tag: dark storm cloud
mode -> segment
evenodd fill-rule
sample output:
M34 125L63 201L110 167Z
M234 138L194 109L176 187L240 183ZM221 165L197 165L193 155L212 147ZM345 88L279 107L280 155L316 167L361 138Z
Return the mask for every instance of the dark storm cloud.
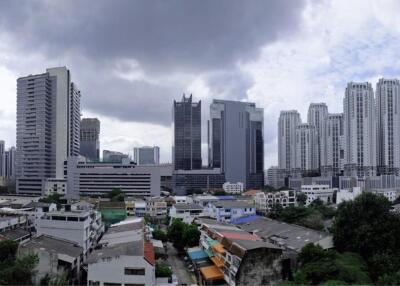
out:
M283 0L253 0L249 1L229 0L218 1L210 0L194 1L186 0L178 1L152 0L135 1L127 0L55 1L51 0L13 1L0 1L0 32L5 31L21 54L34 52L43 54L46 58L55 59L71 68L74 78L82 89L84 108L103 114L130 121L151 122L169 126L172 98L180 99L185 84L165 84L159 81L149 82L123 80L112 73L113 64L122 59L130 59L138 62L138 67L150 77L159 78L175 74L203 74L210 89L218 95L222 94L232 99L242 99L246 98L245 92L251 84L251 79L237 70L236 63L256 57L260 47L296 29L303 6L303 1ZM83 58L92 65L81 64L77 58Z
M49 54L58 54L69 49L76 49L97 60L120 57L134 58L147 70L155 72L172 68L176 70L198 70L231 65L239 59L247 58L253 56L260 46L275 39L280 33L292 29L296 24L303 5L302 1L284 0L267 1L263 0L244 1L232 0L218 1L210 0L196 1L160 0L150 1L112 0L73 1L1 1L0 7L1 23L7 30L17 34L19 43L28 50L34 47L44 48Z

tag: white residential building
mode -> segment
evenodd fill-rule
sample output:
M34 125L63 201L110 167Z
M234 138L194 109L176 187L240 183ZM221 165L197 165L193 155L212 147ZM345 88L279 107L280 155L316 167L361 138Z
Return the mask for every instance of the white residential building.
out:
M295 191L291 190L281 190L283 191L271 192L258 192L253 196L255 201L256 210L264 214L268 213L274 205L279 205L284 208L290 206L296 206L296 195Z
M345 153L345 174L360 177L366 177L374 175L376 170L376 124L374 92L370 83L361 83L349 82L346 88L343 109L344 107Z
M0 232L3 232L9 230L14 229L21 226L25 225L26 223L27 222L25 217L23 216L0 216Z
M301 120L300 115L297 110L290 110L288 111L281 111L278 123L278 154L279 168L289 170L296 167L295 163L296 161L296 143L295 145L296 129L297 125L301 124Z
M301 188L301 192L305 194L306 194L307 197L306 206L313 202L314 200L319 199L323 202L327 204L333 203L333 197L334 189L330 188L329 185L302 185Z
M152 243L145 239L143 219L137 220L127 220L111 226L101 239L98 248L91 253L86 262L88 266L88 275L87 273L88 286L127 285L156 285L155 272L155 264L154 249Z
M45 180L44 195L47 196L53 194L55 194L66 195L67 189L67 180L63 178L57 179L59 178L49 178Z
M177 203L172 206L169 211L169 216L172 218L182 219L182 221L189 224L192 223L195 218L199 217L204 215L203 211L203 207L200 206L196 204L190 203L192 204L184 203Z
M390 202L394 202L397 198L399 196L400 190L400 189L396 188L393 188L389 189L373 189L369 191L375 194L380 195L381 195L387 198Z
M295 142L296 150L296 162L295 166L299 169L306 172L311 171L319 171L319 159L318 138L318 134L315 126L310 124L304 123L306 124L299 124L296 128L296 138Z
M146 203L146 214L152 218L158 218L158 219L166 217L168 213L167 210L167 204L163 198L161 197L153 197L151 198L147 198Z
M344 167L344 129L343 114L339 113L340 114L328 114L328 115L325 121L325 127L324 142L326 150L325 160L322 163L321 169L323 169L329 172L330 171L332 175L340 173Z
M192 197L186 196L174 196L172 197L174 201L176 204L189 203L193 203L193 201Z
M390 173L398 173L400 166L400 85L400 81L396 79L385 79L381 78L377 84L376 89L376 98L377 112L376 116L377 124L377 164L383 173L389 172Z
M349 201L353 200L359 195L362 193L362 189L359 187L352 187L354 188L346 189L339 189L336 194L336 204L339 204L345 201Z
M244 187L243 183L239 182L235 183L225 182L223 185L223 189L226 193L233 194L241 194L243 192L244 188Z
M326 159L326 155L327 151L324 139L325 129L325 121L327 117L328 113L328 106L324 103L311 103L308 110L308 123L315 126L317 133L317 140L319 160L318 161L318 169L324 163Z
M54 211L45 213L43 216L36 220L37 226L37 234L39 235L43 234L75 242L76 243L83 248L84 256L88 253L89 249L97 244L98 239L104 231L104 226L102 222L100 213L96 211Z

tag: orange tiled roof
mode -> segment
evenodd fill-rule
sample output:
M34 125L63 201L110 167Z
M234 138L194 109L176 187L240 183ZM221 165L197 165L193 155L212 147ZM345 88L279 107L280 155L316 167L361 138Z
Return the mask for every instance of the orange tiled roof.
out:
M226 253L225 252L225 250L222 244L220 243L215 243L217 244L212 245L213 250L214 250L219 253L222 254Z
M215 265L216 266L219 268L223 267L224 265L224 261L220 258L216 256L214 256L210 258Z
M222 272L218 267L214 266L206 266L208 267L204 267L200 268L200 271L205 280L219 280L224 278L224 276Z
M144 242L144 257L151 265L155 265L155 257L153 244L150 242Z

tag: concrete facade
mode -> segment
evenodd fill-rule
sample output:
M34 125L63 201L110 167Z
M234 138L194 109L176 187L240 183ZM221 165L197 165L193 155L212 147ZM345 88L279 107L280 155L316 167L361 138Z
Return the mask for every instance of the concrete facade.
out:
M290 110L288 111L281 111L278 123L278 160L280 169L290 170L296 167L296 128L301 122L300 114L295 110Z
M72 82L69 70L65 67L49 68L46 73L19 78L17 82L17 153L16 160L17 192L23 194L42 194L46 178L63 178L63 163L67 156L79 155L80 109L80 92Z
M214 100L210 106L210 119L208 123L208 137L209 167L214 168L220 168L225 177L226 181L235 182L242 182L246 188L255 188L264 186L264 134L263 130L264 122L262 108L257 108L254 103L223 100Z
M100 121L96 118L82 118L81 122L80 137L80 155L81 155L92 161L100 161L100 143L99 139L100 131Z

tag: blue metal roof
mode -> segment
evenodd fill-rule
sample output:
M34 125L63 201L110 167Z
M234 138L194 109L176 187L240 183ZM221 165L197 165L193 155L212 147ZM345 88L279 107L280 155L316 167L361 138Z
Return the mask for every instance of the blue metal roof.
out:
M188 252L188 254L192 261L193 260L197 260L201 259L208 258L208 257L207 253L202 250L198 250L196 251Z
M238 218L234 220L231 220L231 223L234 224L238 224L250 222L259 218L261 217L257 215L250 215L252 216L247 216Z

